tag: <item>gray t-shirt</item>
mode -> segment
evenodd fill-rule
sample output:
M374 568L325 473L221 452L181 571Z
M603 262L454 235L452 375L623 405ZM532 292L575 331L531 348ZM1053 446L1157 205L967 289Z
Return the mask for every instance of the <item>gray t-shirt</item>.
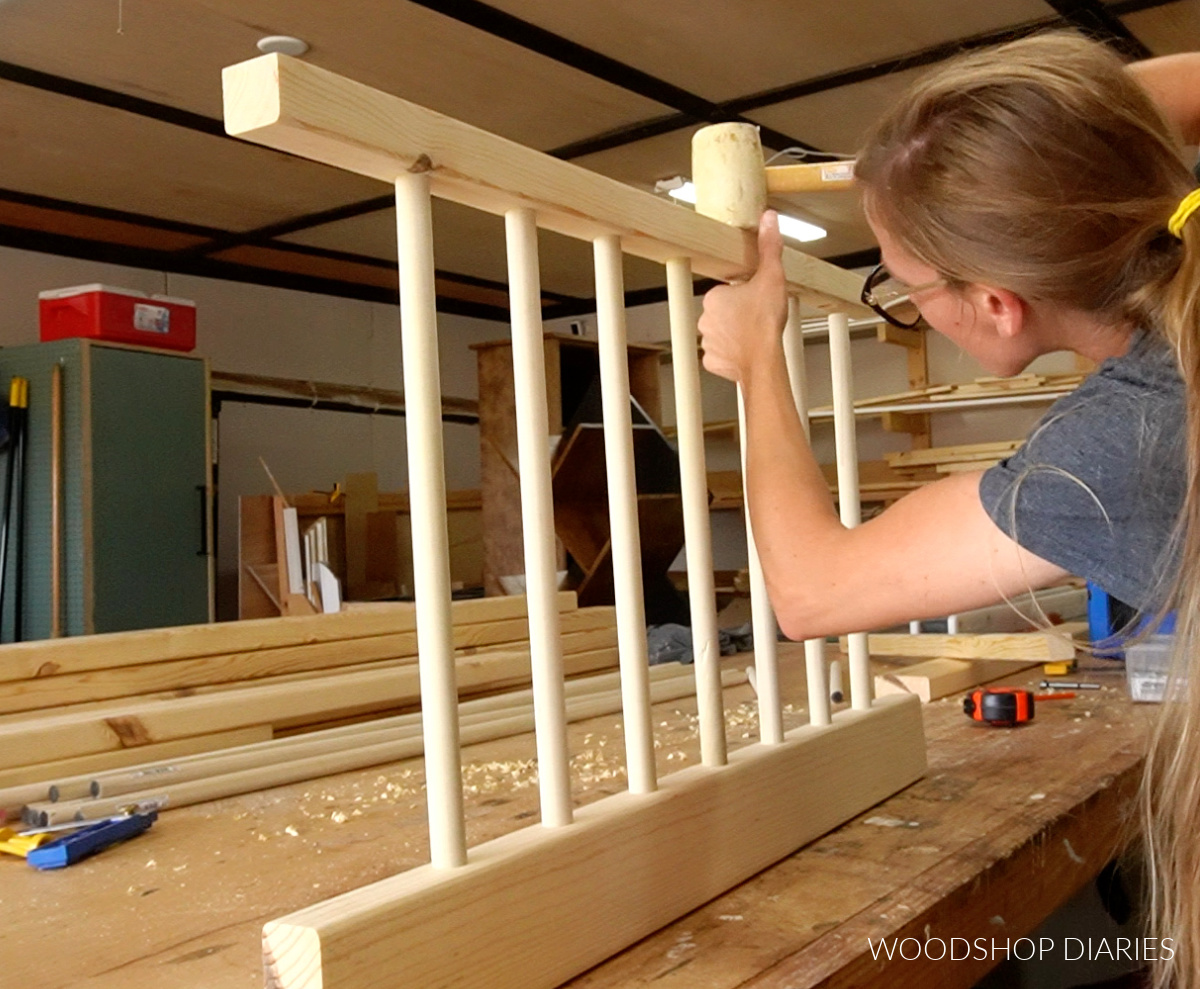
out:
M1016 453L984 473L979 490L984 508L1001 530L1030 552L1095 583L1111 595L1143 611L1154 611L1163 601L1177 566L1178 550L1173 539L1185 492L1185 392L1171 349L1159 336L1137 331L1125 356L1108 359L1073 392L1055 403Z

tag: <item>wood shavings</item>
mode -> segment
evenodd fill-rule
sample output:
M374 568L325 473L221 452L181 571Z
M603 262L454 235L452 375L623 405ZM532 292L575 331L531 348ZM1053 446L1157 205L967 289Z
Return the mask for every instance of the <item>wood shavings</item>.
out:
M531 759L507 761L493 761L482 763L469 763L462 767L463 791L473 795L517 791L537 784L536 760Z
M696 949L697 945L692 938L692 932L682 932L679 937L676 943L667 951L666 955L669 960L675 960Z
M920 827L920 823L916 821L909 821L896 818L881 816L874 816L864 820L863 823L867 825L890 828L916 828Z

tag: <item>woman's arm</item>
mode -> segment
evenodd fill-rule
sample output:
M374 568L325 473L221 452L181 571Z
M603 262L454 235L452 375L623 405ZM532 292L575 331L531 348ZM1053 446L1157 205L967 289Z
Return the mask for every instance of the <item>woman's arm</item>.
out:
M1200 53L1190 52L1153 58L1129 64L1128 70L1146 90L1167 117L1178 128L1187 146L1200 144Z
M781 627L790 638L803 638L879 627L918 618L938 617L995 602L1061 580L1066 571L1021 549L995 525L984 510L978 494L979 474L958 474L915 491L864 525L850 531L840 524L824 477L805 438L788 381L781 339L787 304L780 256L782 245L774 215L767 213L760 227L760 268L746 284L718 287L707 294L701 324L705 368L742 385L747 419L747 497L770 597Z

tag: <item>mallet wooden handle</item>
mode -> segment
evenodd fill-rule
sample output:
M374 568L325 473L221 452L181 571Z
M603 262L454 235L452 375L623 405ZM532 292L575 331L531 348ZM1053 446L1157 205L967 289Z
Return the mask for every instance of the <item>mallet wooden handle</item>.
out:
M768 194L804 192L837 191L851 188L854 183L854 160L840 160L839 161L766 166L766 189Z

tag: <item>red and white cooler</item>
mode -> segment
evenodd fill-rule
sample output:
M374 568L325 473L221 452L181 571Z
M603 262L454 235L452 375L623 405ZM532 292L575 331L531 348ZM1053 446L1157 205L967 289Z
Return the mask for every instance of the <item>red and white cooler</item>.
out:
M190 352L195 347L196 307L193 301L97 284L91 284L39 292L40 339L44 341L80 337Z

